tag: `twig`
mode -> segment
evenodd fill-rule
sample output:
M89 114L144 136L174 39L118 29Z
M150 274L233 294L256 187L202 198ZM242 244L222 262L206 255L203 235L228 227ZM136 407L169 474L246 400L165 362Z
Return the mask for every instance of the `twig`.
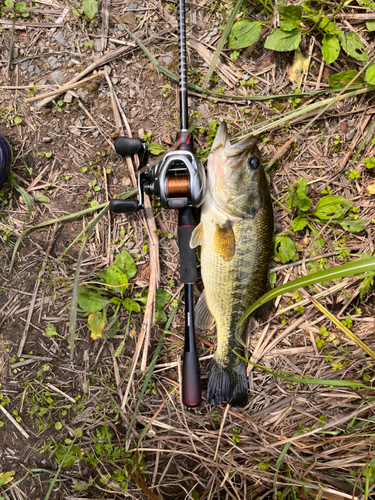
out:
M109 25L109 18L110 4L110 0L103 0L102 7L102 23L101 36L102 34L101 41L101 51L105 50L107 46L108 31Z
M13 47L14 41L15 22L15 17L14 16L12 26L11 37L9 47L8 57L7 68L7 75L9 76L10 67L12 58Z
M213 461L215 461L217 456L220 444L220 442L224 427L226 420L226 418L230 408L230 404L227 404L223 415L221 423L218 437L217 442L215 453L213 459Z
M27 440L29 437L29 435L27 433L19 424L9 413L4 407L0 405L0 408L2 411L6 416L15 426L21 433Z
M100 71L92 76L84 79L78 82L70 83L64 85L53 91L33 97L24 99L26 103L38 101L38 100L47 98L62 94L77 87L86 83L96 78L105 74L105 71Z

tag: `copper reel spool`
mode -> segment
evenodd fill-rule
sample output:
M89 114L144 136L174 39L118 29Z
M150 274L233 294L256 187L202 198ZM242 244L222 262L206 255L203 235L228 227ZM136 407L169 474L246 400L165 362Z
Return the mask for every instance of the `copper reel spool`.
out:
M189 180L189 175L185 175L181 176L167 176L167 196L172 198L175 197L188 197L189 191L188 192Z

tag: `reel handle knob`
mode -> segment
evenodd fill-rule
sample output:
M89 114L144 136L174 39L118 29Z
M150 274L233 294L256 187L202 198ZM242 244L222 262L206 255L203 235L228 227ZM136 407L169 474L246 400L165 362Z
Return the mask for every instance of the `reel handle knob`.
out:
M111 212L116 213L122 213L137 212L140 208L138 200L133 199L133 200L112 199L109 206Z
M141 155L144 151L145 147L143 142L141 139L137 138L117 137L114 142L115 149L118 154L124 157L130 155L139 154Z

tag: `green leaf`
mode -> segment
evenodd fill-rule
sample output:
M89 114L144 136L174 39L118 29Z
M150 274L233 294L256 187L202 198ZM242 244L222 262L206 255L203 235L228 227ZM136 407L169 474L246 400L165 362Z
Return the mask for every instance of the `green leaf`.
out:
M327 34L323 37L322 48L322 54L326 63L329 64L333 63L338 57L340 52L340 45L338 40L336 36Z
M103 312L93 312L95 313L91 313L88 317L88 327L91 332L91 338L95 340L102 337L102 333L104 328L105 328L105 322L103 314Z
M83 12L90 21L94 18L98 10L98 2L95 0L83 0L81 7Z
M159 155L165 152L165 148L161 145L155 142L152 142L148 147L149 152L154 155Z
M18 13L21 13L26 7L26 3L24 2L18 2L17 4L16 2L15 8Z
M102 296L99 290L87 287L88 286L83 286L79 288L78 299L78 304L83 311L87 313L91 313L101 311L104 307L110 303L110 302L107 298Z
M359 73L355 70L349 70L347 71L341 72L334 75L330 75L328 78L328 82L331 88L339 88L345 86ZM365 82L362 76L360 74L353 83L353 85L363 85Z
M321 198L319 200L314 211L308 215L312 216L313 215L317 217L322 220L328 220L332 218L336 219L340 218L353 206L353 202L350 201L343 197L334 195L329 195Z
M14 8L14 2L11 0L5 0L4 4L5 4L6 7L10 8Z
M130 279L134 277L137 271L136 265L131 255L125 250L124 250L119 254L118 254L114 262L115 266L117 266L121 271L127 275L128 279Z
M242 316L237 325L237 328L248 316L262 305L279 296L292 291L324 281L329 281L335 279L340 279L349 276L354 276L369 271L375 271L375 258L370 258L348 263L341 266L336 266L326 270L315 273L302 277L280 286L266 293L251 306Z
M128 298L127 298L122 301L122 303L123 307L130 312L133 311L138 313L141 309L140 310L140 306L135 300Z
M167 305L170 300L171 296L166 290L162 289L157 289L156 292L155 305L155 309L157 310L161 310Z
M284 264L292 260L297 260L299 256L296 251L294 243L289 237L282 235L278 235L275 239L275 251L274 256L278 259Z
M305 219L302 217L296 217L298 218L294 219L291 226L293 231L298 231L303 229L306 227L307 223L306 219Z
M228 38L228 45L230 49L240 49L251 46L258 41L260 36L262 22L254 21L248 18L244 18L234 24Z
M14 119L14 123L16 124L20 124L22 123L22 119L19 117L17 115Z
M45 335L49 337L57 336L58 335L57 332L55 325L51 324L52 323L47 323L46 332L45 330Z
M300 29L296 28L290 31L284 31L280 29L276 28L271 33L267 38L264 45L265 48L276 51L281 52L291 51L297 49L301 41L301 34Z
M336 35L340 36L341 34L340 30L334 22L330 21L328 17L324 16L320 23L320 28L321 28L327 33L332 35ZM318 22L320 18L320 13L319 15L313 16L313 18L314 22Z
M57 430L61 430L62 428L63 427L61 422L56 422L55 425L55 429Z
M28 209L29 215L30 217L32 210L32 203L31 199L29 195L18 183L14 177L12 173L8 173L7 177L6 181L7 180L12 189L16 189L20 194Z
M46 203L50 203L50 201L49 197L44 194L40 191L35 191L34 196L37 201Z
M164 322L164 324L167 320L167 317L164 311L162 310L156 310L155 313L155 322Z
M360 232L364 230L364 225L368 221L364 220L339 219L334 221L339 224L345 230L351 232Z
M128 281L126 274L121 271L116 265L112 265L107 268L106 274L106 283L109 285L115 286L114 290L121 293L121 297L127 287Z
M359 37L356 33L351 32L346 34L340 33L340 42L342 47L348 55L352 57L357 60L366 62L370 59L365 51L365 48Z
M15 473L14 471L8 471L10 472L0 473L0 486L3 486L8 483L12 481Z
M279 8L280 16L281 17L280 28L285 31L291 31L296 28L297 28L302 18L302 12L300 8L292 5L287 6Z
M367 83L374 85L375 83L375 64L372 64L367 68L365 76Z
M312 204L312 199L307 197L308 189L307 184L307 180L301 177L290 186L288 190L289 196L286 201L287 205L291 208L297 208L302 211L308 211Z
M112 338L115 334L116 335L121 329L120 323L117 319L110 328L106 331L105 335L105 339L108 340ZM105 322L106 326L107 327L110 322L114 319L114 316L113 316L109 318L105 318Z
M370 21L366 21L366 28L370 31L375 31L375 20L368 20Z

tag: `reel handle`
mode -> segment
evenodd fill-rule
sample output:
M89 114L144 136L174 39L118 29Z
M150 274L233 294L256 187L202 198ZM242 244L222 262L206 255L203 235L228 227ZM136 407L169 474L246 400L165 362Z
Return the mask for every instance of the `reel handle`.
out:
M112 199L109 206L111 212L116 213L122 213L137 212L140 208L138 200L134 199L128 200L116 199Z
M147 148L145 142L138 138L117 137L114 142L115 149L118 154L124 157L137 154L139 158L142 167L147 160Z

